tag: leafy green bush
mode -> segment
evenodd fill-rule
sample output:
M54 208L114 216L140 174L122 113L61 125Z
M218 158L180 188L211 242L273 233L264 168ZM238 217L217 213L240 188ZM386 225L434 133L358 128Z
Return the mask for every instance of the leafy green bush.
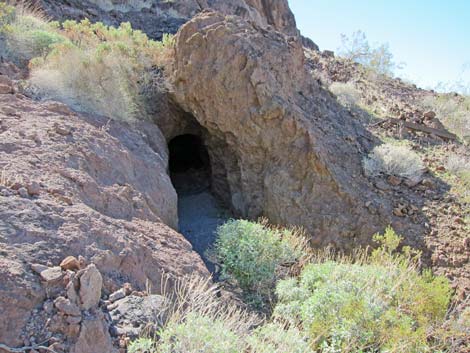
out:
M155 343L152 339L148 338L140 338L130 343L128 349L128 353L149 353L153 352L155 347Z
M303 256L306 245L305 239L299 231L293 230L285 230L270 228L264 223L257 223L244 220L230 220L217 230L217 238L215 248L217 256L221 263L222 273L235 279L243 290L265 298L270 296L276 279L276 274L282 265L292 264Z
M23 6L18 6L14 7L0 2L0 47L5 58L21 66L26 66L32 58L44 55L49 51L52 45L63 42L65 40L58 32L58 24L55 22L48 22L42 14L37 10Z
M46 98L51 98L63 101L77 110L104 115L113 118L126 121L132 121L145 118L145 112L141 88L147 78L148 72L155 66L163 65L169 48L173 45L171 36L165 36L162 42L151 41L144 33L132 29L129 23L124 23L118 28L108 27L100 23L91 24L87 19L80 22L70 21L64 22L61 28L61 33L67 41L52 45L52 49L48 55L36 59L31 62L31 77L30 81L42 94Z
M371 352L376 351L399 352L432 352L432 346L428 340L433 328L443 323L451 295L451 290L448 282L445 278L432 276L427 270L421 274L417 271L417 262L408 249L404 248L405 254L396 254L400 239L391 229L387 229L385 235L375 237L383 245L370 255L363 255L358 263L345 260L328 260L306 266L299 279L288 279L279 282L276 291L279 301L274 310L275 316L301 328L309 335L311 344L314 348L323 352Z

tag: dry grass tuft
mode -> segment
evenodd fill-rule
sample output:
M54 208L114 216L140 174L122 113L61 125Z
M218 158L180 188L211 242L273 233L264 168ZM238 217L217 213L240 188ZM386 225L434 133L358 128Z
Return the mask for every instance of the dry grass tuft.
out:
M364 169L367 176L376 176L381 174L392 175L411 179L415 179L421 177L424 167L420 157L406 145L397 145L389 143L386 143L374 148L368 156L364 158L363 163Z

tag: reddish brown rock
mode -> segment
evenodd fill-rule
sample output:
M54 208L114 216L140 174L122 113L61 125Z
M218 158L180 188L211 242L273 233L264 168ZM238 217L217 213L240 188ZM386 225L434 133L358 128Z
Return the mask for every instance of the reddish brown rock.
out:
M60 267L64 270L68 270L75 271L80 269L80 264L78 259L73 256L68 256L60 263Z
M0 95L0 106L15 109L16 116L6 115L0 111L1 127L9 133L1 133L0 156L1 162L9 165L9 172L17 180L35 180L44 191L24 198L12 192L0 192L0 213L2 240L0 244L0 304L0 342L13 346L23 345L20 335L35 308L41 307L46 297L46 281L54 280L61 291L65 290L60 267L53 269L29 264L60 264L63 259L71 254L82 254L80 269L85 267L85 257L98 268L106 279L103 287L111 292L129 282L137 290L145 290L147 279L157 293L161 287L161 277L164 272L179 276L193 272L208 275L207 269L185 238L164 223L177 227L177 196L166 173L168 160L166 142L162 135L153 124L142 123L133 127L103 118L73 114L50 103L42 104L26 98L19 98L14 95ZM65 136L51 132L55 123L64 127L64 121L74 134ZM36 136L40 144L21 136ZM28 186L27 182L20 182L16 190ZM63 202L63 197L74 201L69 203Z

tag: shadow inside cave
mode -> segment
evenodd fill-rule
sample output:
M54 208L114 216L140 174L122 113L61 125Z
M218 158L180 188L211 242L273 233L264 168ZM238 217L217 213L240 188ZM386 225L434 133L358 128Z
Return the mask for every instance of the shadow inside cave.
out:
M212 249L216 239L216 231L218 227L231 217L230 211L224 207L211 191L212 168L208 151L203 141L199 136L191 134L185 134L173 138L169 143L169 165L170 177L178 195L178 208L179 230L192 245L194 250L199 253L210 272L216 275L217 269L216 262L212 253Z

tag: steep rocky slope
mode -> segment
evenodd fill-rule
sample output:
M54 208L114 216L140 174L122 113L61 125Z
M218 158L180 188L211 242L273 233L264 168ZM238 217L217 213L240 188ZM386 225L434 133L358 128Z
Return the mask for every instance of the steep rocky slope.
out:
M111 293L128 281L136 290L144 290L149 284L157 293L161 287L163 272L179 276L192 272L209 275L203 263L184 237L169 227L177 227L176 194L167 175L167 153L165 141L157 129L150 123L132 127L103 118L79 115L70 111L66 106L55 102L36 102L16 92L7 76L0 76L2 91L0 95L0 168L1 172L0 193L0 311L5 319L0 322L0 342L12 345L21 344L22 331L36 307L44 302L51 294L41 284L41 278L33 269L32 264L57 266L66 255L83 256L86 260L95 264L104 277L104 293Z
M396 185L389 184L386 180L378 180L381 193L396 194L402 205L410 211L413 207L423 211L424 218L416 221L425 222L426 229L422 235L421 249L426 253L425 261L436 273L443 274L452 280L453 287L457 289L457 296L463 301L470 292L470 207L468 195L468 185L451 177L448 168L449 157L456 156L462 161L470 161L470 147L462 141L444 139L438 136L420 131L407 130L388 122L390 118L406 123L417 124L418 128L435 128L439 131L449 132L445 122L452 123L451 113L437 112L426 110L425 101L437 99L438 94L432 91L421 89L400 79L379 75L357 64L325 52L306 50L307 65L312 75L327 89L337 83L344 84L346 94L354 98L355 102L353 106L344 108L351 114L352 119L363 122L369 132L383 141L391 140L408 144L420 155L427 169L424 182L409 187L404 184ZM450 98L458 102L465 98L451 93ZM417 215L405 212L402 217L412 219ZM452 130L462 136L466 131ZM457 103L450 102L453 106Z

